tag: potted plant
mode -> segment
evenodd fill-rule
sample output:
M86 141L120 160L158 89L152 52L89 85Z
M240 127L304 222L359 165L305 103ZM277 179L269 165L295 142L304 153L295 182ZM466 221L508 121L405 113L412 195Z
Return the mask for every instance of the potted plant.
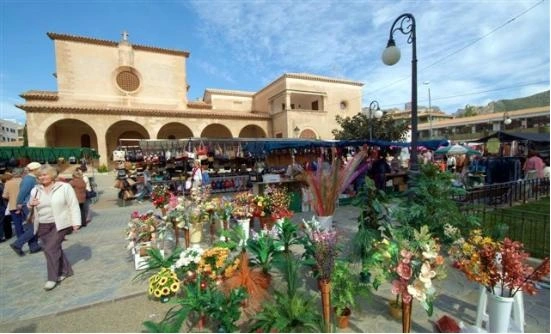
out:
M331 227L332 221L339 195L354 181L357 176L363 172L363 168L367 168L367 165L359 169L357 168L364 159L366 155L365 151L360 151L349 161L341 168L341 160L334 158L329 168L323 168L323 160L318 158L318 167L316 171L307 170L303 173L302 177L309 187L312 194L312 206L323 228L327 229Z
M485 287L488 299L489 332L507 332L509 325L510 314L515 295L520 291L530 294L536 294L535 283L550 272L549 257L545 258L539 266L535 269L526 263L529 256L521 243L506 238L502 241L496 241L489 237L483 236L480 230L473 230L467 240L460 238L452 245L449 252L454 260L454 266L464 273L468 279L481 284Z
M332 305L335 311L337 326L340 328L348 328L348 321L353 309L356 305L356 301L359 296L368 292L367 286L360 284L359 275L353 272L350 263L338 259L335 263L335 268L332 275L331 283L331 299Z

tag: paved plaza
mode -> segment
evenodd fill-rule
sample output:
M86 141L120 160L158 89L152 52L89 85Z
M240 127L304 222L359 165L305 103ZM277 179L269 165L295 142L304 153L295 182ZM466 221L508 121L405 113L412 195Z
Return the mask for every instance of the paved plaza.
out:
M114 177L110 175L96 176L100 190L100 200L93 208L93 222L75 234L69 235L63 246L76 274L67 279L50 292L42 290L46 277L45 259L42 253L17 256L8 246L11 241L0 244L0 332L11 332L15 331L38 332L72 331L79 332L132 332L142 330L141 321L152 319L158 321L169 307L146 299L146 282L133 280L136 274L132 257L126 249L125 229L131 212L135 210L144 211L153 207L148 202L120 207L116 200L117 189L112 188ZM439 295L436 301L434 315L429 318L419 304L414 301L412 332L434 332L433 323L445 314L466 324L474 324L479 291L477 285L468 281L457 271L449 267L447 279L436 283ZM401 332L401 323L391 318L387 310L387 300L393 298L386 283L360 306L360 310L353 313L350 327L346 332ZM524 296L525 320L525 332L549 332L549 288L541 288L536 296ZM335 224L343 233L343 239L355 232L358 210L350 205L336 209ZM71 327L63 326L60 321L56 328L56 318L68 321L84 310L102 309L102 313ZM299 223L302 218L310 218L312 213L299 213L292 220ZM45 318L50 319L48 328L37 325Z

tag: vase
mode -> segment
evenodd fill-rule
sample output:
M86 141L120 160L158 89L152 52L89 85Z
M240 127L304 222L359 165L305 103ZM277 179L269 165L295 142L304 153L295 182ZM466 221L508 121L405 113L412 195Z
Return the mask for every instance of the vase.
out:
M186 249L190 247L190 230L189 228L185 228L184 231L184 237L185 247Z
M492 293L487 293L487 311L489 319L489 332L496 333L504 333L508 332L509 325L514 298L507 297L503 297L496 295Z
M391 301L389 301L389 305L388 308L390 316L395 319L401 319L402 315L402 310L400 304L393 300Z
M402 332L405 333L410 333L411 328L412 300L406 302L402 299Z
M165 217L167 215L167 211L166 207L162 207L160 208L162 216L163 217Z
M331 216L316 216L316 220L320 223L320 229L324 230L328 230L332 229L333 221L333 215L329 215Z
M202 238L202 224L200 223L193 223L191 224L190 225L189 231L190 237L190 243L193 244L197 244L201 242Z
M272 230L275 221L272 217L268 216L263 216L265 217L259 217L260 224L260 228L263 229L268 230L268 231Z
M326 279L321 279L317 281L320 289L321 294L323 317L326 331L330 333L331 327L331 316L330 312L331 308L330 300L331 300L330 296L331 286L330 281Z
M199 330L203 330L207 323L207 318L205 314L200 314L197 321L197 327Z
M347 328L349 325L349 319L351 315L351 310L348 308L344 308L340 314L336 314L337 324L338 327L342 329Z
M241 218L243 219L238 219L237 221L239 225L243 229L244 233L244 239L243 241L245 244L249 237L250 219L251 218Z

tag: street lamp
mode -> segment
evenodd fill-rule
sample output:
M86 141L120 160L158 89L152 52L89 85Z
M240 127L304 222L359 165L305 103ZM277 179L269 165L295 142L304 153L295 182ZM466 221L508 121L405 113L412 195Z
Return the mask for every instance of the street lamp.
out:
M379 119L383 116L383 112L380 109L378 101L374 100L370 103L369 108L369 139L371 142L372 138L372 129L373 127L372 118L375 117L375 119Z
M432 115L431 98L430 81L426 81L422 84L429 86L428 89L429 108L429 139L432 139L433 132L432 125Z
M506 126L511 124L512 123L512 119L510 117L508 112L505 112L503 116L503 122L505 125Z
M385 64L390 66L396 64L400 58L400 51L396 46L393 38L393 34L395 31L399 31L403 34L408 36L407 43L412 45L412 64L411 101L412 107L411 122L412 138L411 143L410 166L410 170L414 171L418 170L417 161L417 139L418 135L417 124L417 67L416 44L416 30L415 19L413 15L408 13L406 13L399 16L394 22L391 27L387 46L382 55L382 59ZM399 26L395 27L398 22L400 22Z

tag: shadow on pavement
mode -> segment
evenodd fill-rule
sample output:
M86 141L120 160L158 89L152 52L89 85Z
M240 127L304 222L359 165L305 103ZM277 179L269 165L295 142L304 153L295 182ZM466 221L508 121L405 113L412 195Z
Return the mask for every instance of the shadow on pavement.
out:
M69 260L69 262L73 265L82 260L86 261L90 259L92 255L92 251L90 247L86 246L83 246L79 243L75 243L63 250Z

